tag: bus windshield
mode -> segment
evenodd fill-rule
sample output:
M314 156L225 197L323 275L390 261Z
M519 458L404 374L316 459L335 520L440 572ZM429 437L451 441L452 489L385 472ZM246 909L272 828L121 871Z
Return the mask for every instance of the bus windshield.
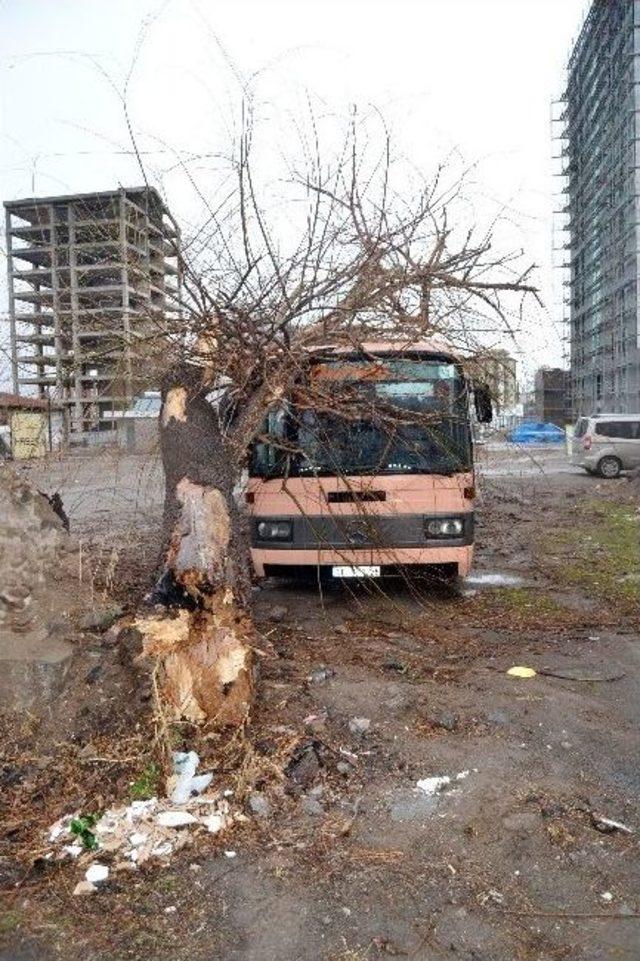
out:
M449 360L427 359L380 358L372 362L360 359L323 361L312 368L311 381L316 389L317 401L310 404L293 403L270 416L266 429L267 440L255 445L252 474L265 477L400 474L412 473L449 475L471 469L471 445L466 384L459 366Z

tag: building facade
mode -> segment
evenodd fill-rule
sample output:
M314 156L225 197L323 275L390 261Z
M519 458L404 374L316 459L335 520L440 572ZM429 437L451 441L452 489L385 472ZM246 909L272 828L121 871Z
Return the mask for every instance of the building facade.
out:
M518 403L517 362L507 351L501 348L495 348L484 351L477 357L476 362L483 378L489 387L497 413L501 414L510 411Z
M544 423L553 423L563 428L572 420L572 412L570 382L570 375L568 371L560 368L553 368L543 367L536 371L534 383L532 419Z
M636 0L594 0L569 60L567 86L563 104L564 169L569 258L567 284L569 302L571 389L574 416L605 410L625 412L640 412L640 323L638 289L640 227L638 222L640 183L637 140L640 129L637 116L640 108L640 2Z
M51 399L63 406L70 431L76 438L114 429L113 411L128 409L135 395L153 380L152 346L180 312L179 229L154 188L143 187L99 193L5 201L12 373L14 391Z

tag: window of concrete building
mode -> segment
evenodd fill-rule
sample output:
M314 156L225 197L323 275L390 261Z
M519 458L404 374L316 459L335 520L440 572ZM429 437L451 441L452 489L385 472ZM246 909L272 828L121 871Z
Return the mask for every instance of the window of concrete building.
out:
M596 376L595 380L596 396L596 400L601 400L603 392L603 381L602 374L598 373Z

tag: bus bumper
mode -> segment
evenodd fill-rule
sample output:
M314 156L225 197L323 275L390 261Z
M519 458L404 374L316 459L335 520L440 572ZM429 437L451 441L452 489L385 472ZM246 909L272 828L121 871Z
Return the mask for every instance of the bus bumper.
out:
M269 568L276 568L280 571L284 568L290 568L292 576L297 568L316 569L337 566L380 566L384 571L384 567L393 568L433 565L457 565L458 575L463 577L469 574L472 562L473 545L444 547L400 548L386 550L358 549L337 549L333 550L303 549L288 550L284 549L252 548L251 553L255 573L259 577L269 576Z

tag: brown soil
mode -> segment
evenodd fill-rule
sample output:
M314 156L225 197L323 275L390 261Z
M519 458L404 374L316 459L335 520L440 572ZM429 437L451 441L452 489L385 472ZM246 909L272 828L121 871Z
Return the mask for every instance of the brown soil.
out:
M222 837L199 837L167 865L116 876L93 897L72 897L79 868L45 862L42 829L65 810L98 810L114 798L125 799L154 756L154 728L149 692L131 666L132 636L97 633L82 640L64 699L50 718L11 726L3 777L8 816L3 823L5 905L0 924L7 946L0 959L207 961L353 961L397 956L426 961L456 958L468 961L595 961L640 957L637 754L639 629L632 552L624 537L638 506L626 481L601 483L570 472L485 481L479 531L478 572L518 574L522 585L438 591L404 583L324 593L288 584L269 584L254 593L255 617L272 651L263 659L260 692L249 730L230 741L200 738L196 746L217 784L234 788L239 803L258 792L270 809ZM132 604L154 562L151 537L145 553L121 554L110 588L116 598ZM520 681L504 673L514 663L592 677L625 674L616 681L578 681L542 675ZM415 789L419 778L468 773L434 798ZM596 830L597 814L623 821L635 834ZM195 745L193 730L174 730L175 744ZM348 723L357 716L372 722L364 734L354 733ZM616 571L612 580L597 571Z

